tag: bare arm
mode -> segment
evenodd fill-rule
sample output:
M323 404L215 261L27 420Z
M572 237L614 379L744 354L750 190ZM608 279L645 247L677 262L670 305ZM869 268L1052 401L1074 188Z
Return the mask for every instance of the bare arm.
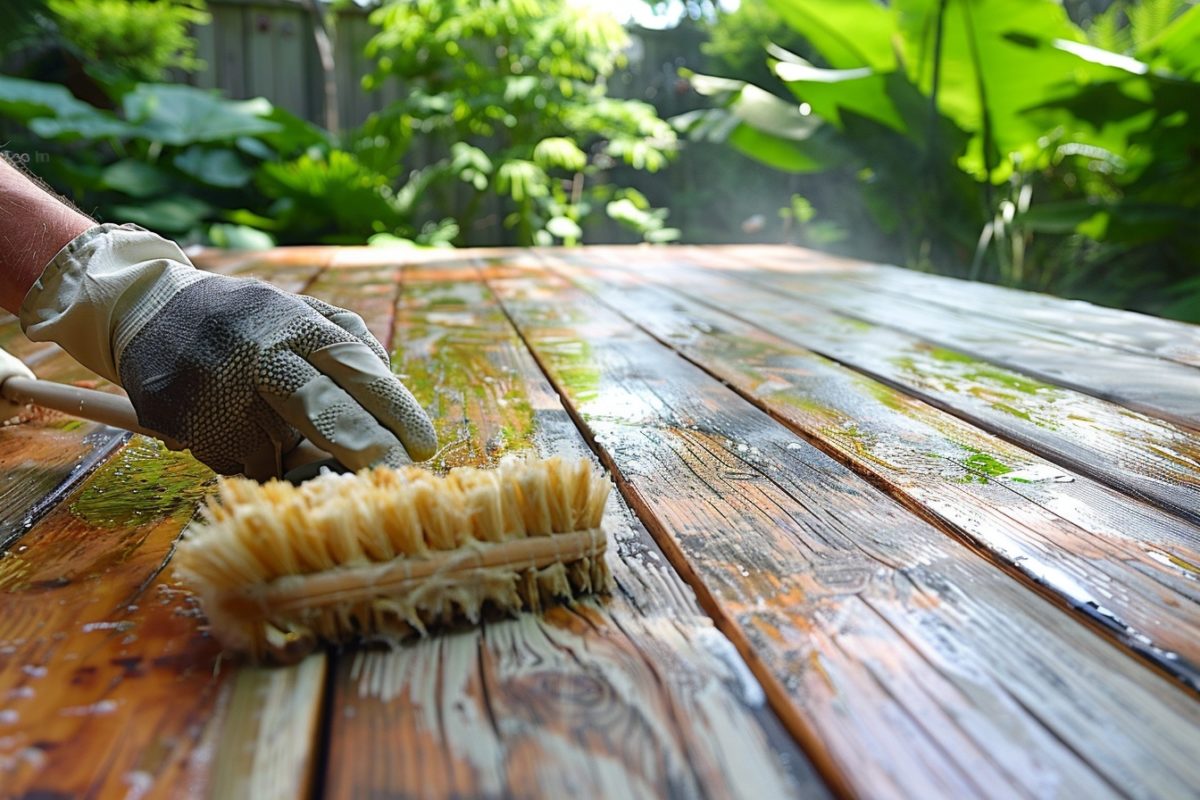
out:
M17 312L28 290L59 250L95 223L42 189L4 158L0 156L0 306L13 313Z

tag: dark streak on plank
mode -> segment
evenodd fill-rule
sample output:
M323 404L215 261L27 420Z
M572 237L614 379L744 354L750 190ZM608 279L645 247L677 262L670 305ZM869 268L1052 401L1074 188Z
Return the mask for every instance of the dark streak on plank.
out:
M128 437L125 432L51 411L31 408L28 412L0 428L0 553L9 548L39 519L47 513L86 476L103 462ZM108 391L119 391L82 367L57 347L39 352L49 357L34 360L37 374L42 379L67 383L82 381ZM14 346L9 352L29 353L28 347ZM13 339L28 342L19 331Z

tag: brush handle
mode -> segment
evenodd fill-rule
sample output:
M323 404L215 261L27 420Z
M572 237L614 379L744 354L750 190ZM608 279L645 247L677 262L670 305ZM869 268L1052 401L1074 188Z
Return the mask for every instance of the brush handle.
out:
M134 408L126 397L70 385L15 376L4 381L0 389L6 399L19 404L30 403L57 411L159 439L178 450L178 443L140 425Z
M2 381L0 392L6 399L19 404L29 403L161 440L172 449L183 449L180 443L155 431L143 427L138 421L136 411L127 397L55 382L12 376ZM330 456L305 439L298 446L284 456L284 471L288 472L311 463L328 460Z

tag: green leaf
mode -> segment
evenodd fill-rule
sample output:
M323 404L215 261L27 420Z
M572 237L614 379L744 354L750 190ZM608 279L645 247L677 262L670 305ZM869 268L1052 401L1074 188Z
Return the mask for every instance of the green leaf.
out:
M905 132L906 126L887 93L888 75L867 69L841 70L826 70L807 65L780 61L775 67L776 73L799 99L810 105L813 114L840 126L843 112L848 111L876 120L900 132Z
M97 111L93 107L77 99L63 86L55 84L0 75L0 113L25 123L36 117L81 115Z
M811 155L803 145L794 141L760 131L742 123L728 137L729 143L742 153L773 168L792 173L809 173L822 171L828 167L829 163Z
M1061 234L1075 232L1079 227L1097 214L1105 211L1104 207L1090 199L1035 204L1023 213L1017 215L1014 220L1014 225L1035 232Z
M148 163L132 159L124 159L110 165L103 170L100 181L102 187L137 198L144 198L163 192L170 184L170 177L160 169Z
M572 139L562 137L549 137L542 140L534 147L533 156L534 162L545 168L559 167L573 172L581 170L587 165L587 156Z
M174 158L173 164L184 173L208 185L225 188L237 188L247 185L253 176L253 172L243 164L234 151L226 149L211 149L198 146L192 146Z
M499 190L506 193L516 202L520 203L528 199L546 196L549 192L549 178L539 165L525 160L515 159L506 162L500 166L497 176L497 182Z
M1155 36L1138 48L1137 54L1139 58L1164 65L1184 76L1195 77L1200 71L1200 5L1193 5Z
M140 138L180 146L201 142L232 140L244 136L260 136L280 132L282 125L265 118L274 108L269 102L261 98L244 101L229 101L212 92L185 85L167 84L140 84L122 99L122 104L126 118L137 125Z
M126 222L132 222L153 231L169 234L180 234L190 231L212 212L211 206L201 200L186 196L178 196L169 198L160 198L137 206L127 205L117 205L112 207L110 217Z
M769 5L781 15L783 19L806 38L832 67L841 69L863 67L884 71L895 69L896 61L891 37L895 29L893 12L874 0L838 0L832 3L825 0L769 0Z
M550 219L547 223L545 228L549 233L558 238L570 242L574 242L579 240L582 236L583 232L579 225L573 220L567 217L561 216L557 216Z
M249 226L218 223L209 227L208 238L214 246L231 249L248 250L260 250L271 249L276 245L273 237L264 231Z

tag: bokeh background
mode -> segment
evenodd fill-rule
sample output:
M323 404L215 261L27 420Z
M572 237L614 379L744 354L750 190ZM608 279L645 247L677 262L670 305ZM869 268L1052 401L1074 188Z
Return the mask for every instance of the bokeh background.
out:
M1054 293L1200 322L1200 10L1189 0L1122 2L1030 0L730 0L720 3L558 0L339 0L1 0L0 149L98 219L136 222L185 243L245 248L314 243L449 246L513 244L788 242L919 269Z

